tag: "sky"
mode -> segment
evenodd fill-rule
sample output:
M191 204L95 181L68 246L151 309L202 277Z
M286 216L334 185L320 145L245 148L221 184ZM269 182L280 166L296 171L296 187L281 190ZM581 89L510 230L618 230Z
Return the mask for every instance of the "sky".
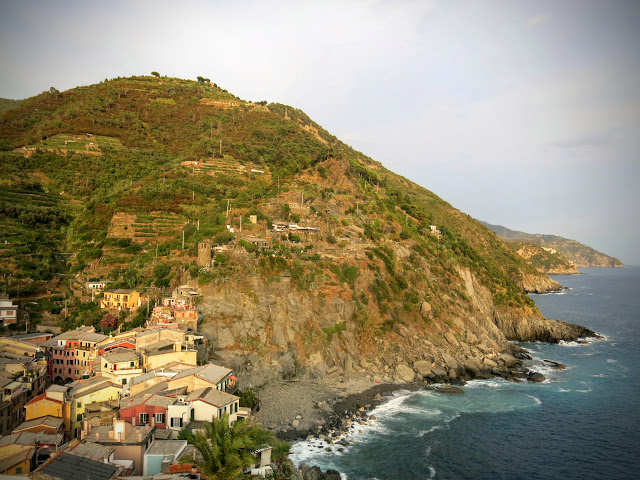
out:
M640 213L640 1L543 0L301 1L169 1L161 0L63 1L0 0L0 98L23 99L53 87L63 90L121 76L144 75L156 70L162 75L184 78L206 77L245 100L276 102L298 107L335 136L394 171L431 190L457 208L478 219L526 232L553 234L575 239L628 263L640 266Z

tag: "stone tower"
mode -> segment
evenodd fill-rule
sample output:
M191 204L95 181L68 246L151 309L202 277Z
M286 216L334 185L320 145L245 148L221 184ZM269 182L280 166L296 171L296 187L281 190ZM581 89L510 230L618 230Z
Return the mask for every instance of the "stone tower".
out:
M203 267L211 267L211 261L213 244L208 241L203 242L198 242L198 258L197 265Z

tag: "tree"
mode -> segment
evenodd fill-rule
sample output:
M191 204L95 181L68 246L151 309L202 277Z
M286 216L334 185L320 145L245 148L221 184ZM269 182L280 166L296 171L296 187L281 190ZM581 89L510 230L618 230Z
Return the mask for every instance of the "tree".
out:
M108 329L112 331L116 329L118 324L118 319L114 316L109 313L107 313L102 319L100 323L100 324L101 329Z
M190 456L181 458L181 463L192 463L198 465L206 478L210 480L224 480L237 478L242 474L243 468L255 463L255 455L251 452L266 444L275 444L276 442L272 434L260 426L252 424L250 420L237 421L230 427L228 414L224 414L220 419L213 417L211 422L205 422L204 427L205 433L200 432L194 433L186 429L180 432L180 438L185 439L199 451L203 458L202 460Z
M158 77L161 75L156 71L152 71L151 74L152 75L156 77Z

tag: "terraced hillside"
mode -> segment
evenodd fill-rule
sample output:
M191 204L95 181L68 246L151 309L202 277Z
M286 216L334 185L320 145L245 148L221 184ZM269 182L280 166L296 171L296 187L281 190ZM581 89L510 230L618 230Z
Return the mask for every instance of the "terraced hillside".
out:
M545 322L525 292L557 290L561 286L535 270L487 228L438 197L339 141L298 109L278 104L257 104L239 99L214 84L162 77L130 77L60 92L54 89L29 99L0 117L0 140L12 150L1 152L3 221L11 225L12 236L0 237L0 242L31 236L20 265L8 254L2 258L3 287L16 296L16 276L33 279L33 296L65 287L52 284L57 276L66 281L103 277L111 288L137 288L156 296L175 285L188 282L202 291L203 331L208 332L221 348L270 355L291 350L303 365L318 357L323 362L343 362L340 352L378 352L412 330L440 349L445 331L459 338L492 338L481 342L483 352L512 349L505 336L515 339L564 338L565 334ZM89 302L72 302L65 329L81 323L99 323L99 313ZM198 241L209 240L219 248L212 256L212 266L197 265ZM36 272L43 267L26 250L49 256L48 278ZM11 210L15 195L21 198L21 210ZM73 255L64 265L58 261L66 251ZM37 214L45 215L46 221L27 221Z

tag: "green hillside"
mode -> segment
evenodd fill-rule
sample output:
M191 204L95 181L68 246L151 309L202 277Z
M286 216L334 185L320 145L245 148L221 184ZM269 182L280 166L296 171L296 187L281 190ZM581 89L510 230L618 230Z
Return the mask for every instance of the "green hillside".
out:
M505 227L482 222L486 226L496 233L499 237L508 242L522 242L536 245L542 247L554 249L563 256L578 267L623 267L624 265L619 259L609 256L575 240L567 239L556 235L540 234L533 234L511 230Z
M0 98L0 114L4 113L10 110L19 106L21 102L20 100L16 100Z
M443 321L468 314L472 308L460 273L468 268L492 291L494 304L536 310L523 290L525 277L544 278L487 228L427 190L385 169L382 165L342 143L299 110L285 105L247 102L208 82L161 77L134 77L116 79L63 92L53 89L28 99L0 117L0 141L8 148L0 153L1 263L1 289L16 297L62 294L79 279L106 278L112 288L164 289L193 277L201 284L245 281L255 274L270 282L286 273L300 290L330 296L336 289L359 303L358 322L383 332L398 322L426 322L418 313L423 302L430 302L435 318ZM211 272L196 267L197 242L206 239L237 245L231 253L220 253ZM318 233L273 233L270 226L276 221L315 227ZM247 235L270 237L273 247L263 252L246 243ZM97 317L72 315L72 322L95 322ZM250 253L239 254L242 244Z

